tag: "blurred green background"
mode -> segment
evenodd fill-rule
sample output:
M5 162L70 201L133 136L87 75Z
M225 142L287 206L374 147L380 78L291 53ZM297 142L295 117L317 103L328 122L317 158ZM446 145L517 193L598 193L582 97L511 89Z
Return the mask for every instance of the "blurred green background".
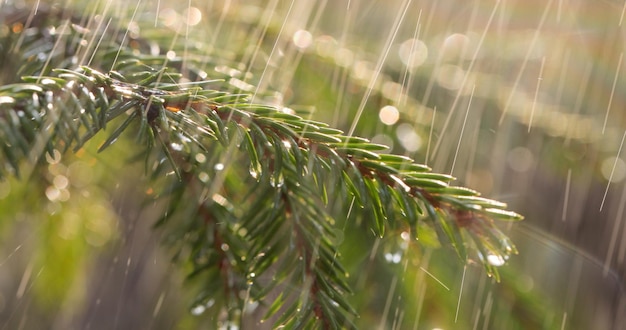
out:
M134 33L168 48L155 50L218 59L206 61L207 77L229 75L232 86L249 86L255 101L314 110L313 119L393 147L390 151L405 155L458 178L458 183L481 191L484 196L504 201L527 219L505 228L521 252L501 268L502 281L495 284L476 261L464 266L450 249L404 241L400 233L390 233L378 243L367 231L347 231L340 247L356 293L351 299L361 316L356 322L364 328L399 329L613 329L626 328L626 230L624 210L626 203L626 156L622 146L626 131L623 5L613 1L278 1L102 2L93 7L67 2L51 3L86 17L103 12ZM0 328L5 329L133 329L206 328L215 322L190 305L194 285L184 281L186 269L171 261L171 251L159 245L168 233L151 228L162 209L141 204L153 192L142 165L127 162L133 155L133 139L121 140L103 154L95 153L102 138L76 153L49 157L46 173L20 179L10 178L0 181ZM5 1L0 4L3 19L32 10L35 2ZM251 308L243 328L268 327L257 323L264 312ZM6 61L0 65L3 85L16 79ZM19 27L3 25L0 34Z

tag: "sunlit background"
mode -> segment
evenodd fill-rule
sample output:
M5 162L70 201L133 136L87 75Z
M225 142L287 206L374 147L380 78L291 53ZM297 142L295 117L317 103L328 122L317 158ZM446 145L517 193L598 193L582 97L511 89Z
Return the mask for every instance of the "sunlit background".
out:
M501 267L502 281L496 284L475 260L464 265L450 249L419 246L400 233L387 235L380 246L347 234L341 248L356 290L371 292L367 301L353 301L361 316L356 322L364 328L399 329L616 329L626 327L626 229L624 209L626 205L626 74L623 56L626 31L623 2L582 0L554 1L492 0L470 1L349 0L335 1L133 1L99 2L87 9L81 4L58 2L80 15L115 19L121 30L154 41L151 52L186 57L199 55L218 59L221 65L206 64L204 78L226 77L234 89L247 90L255 101L287 107L314 109L314 119L391 147L390 152L407 155L437 171L454 175L458 183L479 190L485 196L507 202L511 209L526 216L524 222L504 225L520 252ZM191 306L184 271L172 263L168 250L160 246L162 232L150 229L159 212L139 205L144 195L152 193L141 165L127 165L133 142L123 141L103 154L96 154L97 141L74 154L48 156L48 175L35 185L25 178L0 180L0 325L1 329L76 328L88 329L193 328L212 323L202 317L207 306ZM20 15L27 17L36 2L0 1L0 19L8 21ZM375 252L388 267L381 271L370 258ZM255 323L260 316L252 310L247 327L268 327ZM2 25L0 33L25 27ZM3 83L15 78L0 75Z

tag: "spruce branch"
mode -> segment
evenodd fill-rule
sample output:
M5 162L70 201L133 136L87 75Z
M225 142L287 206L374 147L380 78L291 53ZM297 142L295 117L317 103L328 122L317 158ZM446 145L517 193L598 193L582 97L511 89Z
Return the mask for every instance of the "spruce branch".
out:
M520 216L506 209L506 204L480 197L476 191L448 185L454 179L448 175L435 173L403 156L375 153L383 147L361 138L345 136L340 131L277 108L262 105L217 103L213 95L223 100L227 94L195 88L183 88L174 91L122 81L84 66L77 70L54 70L58 75L40 78L24 77L27 82L1 87L4 131L3 158L8 160L8 166L17 171L21 156L27 156L34 139L25 133L40 130L49 115L57 118L48 135L50 147L79 148L114 119L121 116L123 120L112 132L100 149L108 148L135 122L141 122L138 134L152 137L145 146L154 146L159 139L162 153L157 165L167 159L173 169L179 172L179 182L171 189L192 190L190 198L198 198L204 188L209 196L191 213L188 208L180 214L180 218L199 218L206 227L193 245L214 252L213 258L196 266L211 268L217 265L226 279L232 265L243 278L262 273L277 261L275 256L296 253L301 274L310 287L310 309L319 319L343 323L335 303L346 312L350 310L342 295L350 290L335 269L338 265L337 252L332 243L332 221L326 211L330 182L340 182L360 206L373 213L372 229L381 237L397 211L413 227L413 235L417 236L415 224L422 219L423 209L442 241L450 242L463 259L467 258L466 246L472 242L489 273L498 276L491 260L506 260L516 249L495 226L492 220L520 220ZM213 188L213 181L201 182L191 170L180 173L194 164L197 154L210 155L215 147L213 141L217 141L225 154L243 150L250 158L245 162L262 193L251 194L250 199L256 199L240 222L227 196L220 203L215 195L222 188ZM245 249L226 255L221 243L223 235L254 243ZM241 256L260 256L251 263L238 264ZM152 81L162 70L150 70L143 81ZM170 222L179 213L169 210L167 214ZM247 234L239 235L235 228L246 228ZM285 245L285 237L295 241ZM192 223L189 230L199 230ZM269 210L259 214L257 210ZM326 315L331 310L335 315Z
M232 90L226 82L218 80L194 79L203 76L189 61L194 83L178 84L182 76L180 61L161 55L145 55L122 46L120 50L107 49L95 53L101 57L100 67L73 65L65 53L52 58L55 68L49 71L41 61L29 62L22 68L22 81L0 86L0 177L20 174L20 163L39 160L44 152L78 150L98 134L107 134L99 150L106 150L123 136L135 136L137 152L145 162L146 173L159 189L155 197L168 207L156 224L169 228L168 241L192 267L189 278L202 284L195 303L204 306L217 304L227 310L229 320L240 318L249 301L264 301L272 290L285 288L282 295L269 306L267 319L278 313L276 324L295 328L315 324L328 328L354 327L352 320L358 315L345 298L351 291L338 249L336 221L353 202L364 218L372 221L364 225L380 237L396 228L407 228L414 239L425 221L435 230L440 241L453 247L463 262L474 255L478 256L488 273L498 278L497 268L516 252L514 245L496 226L495 220L518 221L522 216L507 209L506 204L482 197L475 190L451 185L454 177L437 173L405 156L382 153L387 147L356 136L349 136L327 124L309 119L312 114L297 112L287 108L247 102L245 95ZM73 50L71 40L85 38L89 32L74 25L69 34L61 36ZM33 39L23 47L40 47Z

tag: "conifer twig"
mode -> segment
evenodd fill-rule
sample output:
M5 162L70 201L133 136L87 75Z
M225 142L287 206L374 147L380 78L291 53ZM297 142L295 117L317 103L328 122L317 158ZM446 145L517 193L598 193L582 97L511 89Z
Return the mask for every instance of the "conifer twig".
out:
M72 67L61 54L52 63L58 67L52 70L26 62L21 82L0 86L0 177L19 174L20 164L30 158L35 146L43 142L45 152L78 150L98 134L109 134L99 150L104 151L125 135L136 136L136 149L145 158L147 175L162 187L156 199L167 199L168 208L157 224L171 227L170 242L181 250L189 250L188 259L193 268L189 279L201 279L204 285L197 298L197 305L217 300L236 318L247 302L238 293L243 290L256 300L262 300L272 289L290 282L291 287L269 307L267 318L280 313L277 324L292 328L318 323L325 328L351 327L356 312L345 297L351 290L337 247L336 224L352 201L362 210L360 217L369 221L367 225L379 238L394 228L406 228L415 239L426 220L441 242L451 245L463 261L473 254L478 256L488 273L497 276L496 268L516 252L514 245L494 224L494 220L514 221L522 219L503 203L481 197L475 190L450 185L454 177L437 173L405 156L379 153L387 148L360 137L348 136L324 123L312 120L290 109L247 102L244 96L228 91L227 82L203 80L188 86L163 82L163 77L175 82L181 77L174 60L162 56L136 54L124 47L114 54L109 50L101 54L103 67L114 66L105 74L90 66ZM75 27L65 40L85 37L86 30ZM37 41L25 40L25 50ZM262 277L273 272L272 280Z

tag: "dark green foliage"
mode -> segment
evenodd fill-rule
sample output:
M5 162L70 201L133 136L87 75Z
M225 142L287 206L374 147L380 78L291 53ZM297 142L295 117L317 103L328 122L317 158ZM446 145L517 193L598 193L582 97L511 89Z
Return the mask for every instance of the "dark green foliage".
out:
M218 80L201 80L188 84L176 84L182 76L179 60L151 54L119 44L117 40L105 40L100 50L92 50L99 66L75 65L73 52L58 54L46 47L43 51L53 54L47 66L39 60L27 60L20 69L21 81L0 86L0 176L19 175L23 162L37 163L45 153L79 149L98 133L106 136L98 151L104 151L121 138L134 136L136 152L145 163L146 173L158 188L154 201L166 207L157 224L168 229L167 241L190 266L189 280L202 283L195 305L219 304L225 307L231 320L237 320L249 301L264 301L269 307L266 319L279 315L274 321L289 328L307 327L316 324L329 328L351 327L357 313L346 299L351 291L338 249L337 220L349 217L348 210L359 212L364 224L349 222L348 226L366 226L380 238L392 229L406 228L415 239L426 222L435 231L441 242L453 247L464 262L469 254L477 254L490 274L498 275L489 258L505 260L516 251L514 246L494 224L494 220L518 220L522 217L506 209L506 204L480 197L477 191L449 185L454 178L446 174L435 173L405 156L380 154L386 147L358 137L348 136L326 124L307 119L314 115L246 101L246 96L232 90L226 82ZM67 43L66 49L76 51L75 41L95 37L75 24L66 35L48 37ZM25 40L19 53L24 58L42 46L35 37ZM192 80L202 75L194 70L194 61L191 57L187 73ZM264 299L272 290L283 290L274 302ZM10 45L15 37L9 34L2 43Z

